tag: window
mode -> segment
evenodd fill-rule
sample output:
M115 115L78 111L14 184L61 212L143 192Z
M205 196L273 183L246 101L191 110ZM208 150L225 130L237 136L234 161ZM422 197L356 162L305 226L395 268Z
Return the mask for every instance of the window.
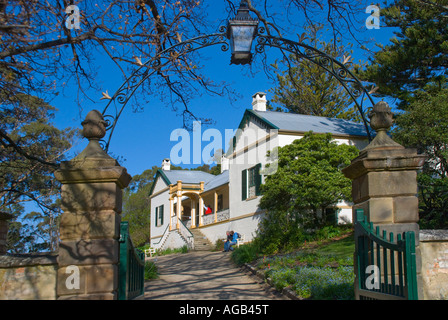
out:
M248 198L252 198L260 195L261 176L260 172L261 164L257 164L257 165L251 168L242 171L242 200L246 200Z
M162 205L160 206L155 208L155 226L159 226L163 225L164 219L164 206Z

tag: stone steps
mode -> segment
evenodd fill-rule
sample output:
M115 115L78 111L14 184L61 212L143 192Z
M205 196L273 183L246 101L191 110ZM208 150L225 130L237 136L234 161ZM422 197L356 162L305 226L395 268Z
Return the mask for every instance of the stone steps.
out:
M211 251L214 247L210 241L203 234L199 229L195 228L194 229L190 229L190 230L194 237L194 245L195 251Z

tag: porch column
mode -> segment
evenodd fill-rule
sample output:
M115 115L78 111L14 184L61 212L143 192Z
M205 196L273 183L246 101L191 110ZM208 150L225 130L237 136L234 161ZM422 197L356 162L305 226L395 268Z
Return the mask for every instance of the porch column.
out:
M57 298L64 300L68 299L73 300L85 299L92 300L117 300L120 226L122 206L122 189L128 185L131 179L125 168L120 166L116 160L112 158L101 148L99 141L105 134L105 122L100 112L94 110L89 112L83 122L83 136L90 140L87 146L74 160L62 162L59 169L54 173L56 179L62 183L61 192L61 207L63 211L60 223L60 234L61 242L59 247L57 281Z
M172 218L174 211L174 199L171 195L169 199L170 205L169 224L169 229L171 232L172 228Z
M196 227L196 201L192 199L191 200L191 226L192 228Z
M217 220L217 213L218 199L218 195L216 191L214 193L214 221L216 224Z
M204 204L203 198L200 195L199 197L199 226L202 226L203 224L203 222Z
M419 228L418 223L417 170L423 165L425 156L417 154L416 149L408 149L395 142L387 134L387 130L392 126L392 113L387 103L379 102L374 107L369 116L371 120L371 127L378 133L370 144L360 152L359 156L352 161L350 166L342 170L344 175L352 180L352 195L354 203L353 210L353 222L357 221L355 209L363 209L368 221L379 227L381 231L393 232L395 235L407 231L414 231L416 239L417 269L419 264L418 253L418 246ZM355 273L357 273L357 267L355 258ZM358 280L358 275L356 274L355 284ZM357 251L357 243L354 251Z
M176 220L176 229L179 229L179 220L181 216L182 204L182 182L183 181L179 180L177 182L177 191L176 196L177 194Z
M179 229L179 225L181 217L182 207L182 195L178 195L177 197L178 207L177 205L176 222L176 228Z

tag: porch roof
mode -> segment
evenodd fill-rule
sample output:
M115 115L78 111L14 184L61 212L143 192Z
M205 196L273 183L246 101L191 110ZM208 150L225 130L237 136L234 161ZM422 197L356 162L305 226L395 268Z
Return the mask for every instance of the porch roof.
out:
M159 170L159 171L167 184L175 184L179 179L184 183L195 183L199 184L202 180L205 184L206 183L213 179L215 176L209 173L204 172L200 171L180 170Z

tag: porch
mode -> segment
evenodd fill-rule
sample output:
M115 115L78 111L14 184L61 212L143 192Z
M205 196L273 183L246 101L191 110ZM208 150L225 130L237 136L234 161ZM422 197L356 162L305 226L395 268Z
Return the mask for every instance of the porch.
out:
M180 223L184 225L189 229L220 222L229 219L229 190L228 183L214 187L211 185L205 185L203 181L197 184L187 183L182 183L182 181L177 181L177 184L170 186L169 198L170 204L170 210L169 231L181 228Z

